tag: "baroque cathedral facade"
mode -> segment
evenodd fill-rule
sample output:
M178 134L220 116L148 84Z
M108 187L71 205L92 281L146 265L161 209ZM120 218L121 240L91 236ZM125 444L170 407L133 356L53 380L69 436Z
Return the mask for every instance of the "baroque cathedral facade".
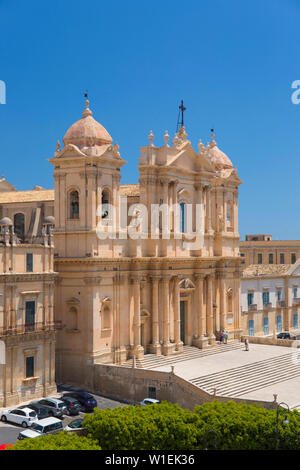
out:
M117 145L103 126L94 119L87 100L81 119L69 128L50 161L54 170L54 191L37 187L32 191L16 191L3 177L0 181L0 290L0 339L7 349L7 360L0 377L0 401L6 406L28 397L45 395L55 389L54 368L57 382L87 383L87 369L95 363L123 363L130 357L140 358L147 353L168 355L181 354L184 345L206 348L213 345L220 330L227 330L231 339L241 337L239 236L238 229L238 188L241 182L230 160L218 147L213 137L205 147L200 139L197 152L192 146L182 125L171 143L167 131L164 136L164 146L155 147L153 133L149 134L149 144L142 147L138 165L140 176L138 184L120 185L121 169L126 163L121 156ZM144 224L137 237L128 237L127 229L140 211L144 211ZM152 237L152 206L163 206L169 209L158 217L158 228ZM185 226L186 209L192 207L192 229L195 238L189 239ZM181 207L179 220L172 207ZM196 206L201 207L201 218L196 217ZM120 210L125 199L127 206L126 212ZM201 243L193 245L194 239L201 239ZM106 222L114 219L113 228ZM167 224L168 236L164 236Z

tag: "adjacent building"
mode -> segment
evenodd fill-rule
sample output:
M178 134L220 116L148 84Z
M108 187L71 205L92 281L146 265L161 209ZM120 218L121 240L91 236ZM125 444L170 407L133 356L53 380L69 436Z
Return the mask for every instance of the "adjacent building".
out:
M246 235L245 241L240 241L240 253L242 260L242 268L245 269L250 265L257 264L261 265L294 264L300 258L300 240L273 240L271 234L262 234L258 235Z
M48 201L43 201L41 197L36 198L38 191L17 192L3 178L0 182L0 211L1 215L0 224L0 406L10 406L29 399L48 395L56 391L55 378L55 332L58 326L54 319L54 287L56 274L53 270L53 241L52 230L54 226L53 209Z
M243 272L241 282L241 292L242 326L244 333L253 336L263 336L276 335L282 331L290 331L297 332L300 327L299 321L300 307L300 258L295 264L253 265L248 266Z

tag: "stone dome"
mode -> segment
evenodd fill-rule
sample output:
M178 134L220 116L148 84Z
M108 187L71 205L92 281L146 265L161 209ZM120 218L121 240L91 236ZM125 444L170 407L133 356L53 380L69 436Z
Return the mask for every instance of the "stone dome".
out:
M63 141L65 145L70 144L74 144L80 147L92 147L90 146L109 144L113 141L111 137L105 128L92 117L92 112L89 108L89 101L87 100L85 101L86 107L82 114L82 118L76 122L69 128L64 137Z
M42 223L47 224L55 224L55 218L52 216L47 216L44 220L44 222Z
M3 217L0 221L0 225L3 225L12 226L13 224L12 220L8 217Z
M218 170L227 169L231 169L233 166L231 161L227 155L219 149L215 141L213 140L210 145L208 152L211 162L216 169Z

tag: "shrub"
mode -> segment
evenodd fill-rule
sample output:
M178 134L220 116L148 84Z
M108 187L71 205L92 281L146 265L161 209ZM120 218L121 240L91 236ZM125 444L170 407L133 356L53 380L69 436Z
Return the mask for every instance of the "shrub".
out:
M216 401L212 403L206 403L195 408L194 413L197 418L197 424L200 434L200 439L203 446L206 432L211 428L219 434L220 438L217 448L224 450L268 450L275 449L276 445L276 410L267 410L257 405L239 404L232 401L225 403ZM282 426L283 416L286 412L280 409L279 416L279 449L300 449L300 440L299 436L300 428L300 414L296 411L288 413L289 425L285 427ZM212 441L213 437L206 436L208 443Z
M57 434L44 436L33 438L27 438L23 440L19 441L13 446L13 450L101 450L101 449L97 442L90 439L86 437L80 437L74 433L64 431Z
M103 450L158 450L195 449L197 445L197 434L195 431L196 416L190 411L184 410L177 405L162 402L158 405L118 407L120 408L101 410L95 409L93 415L86 416L84 420L83 426L87 428L88 436L97 440Z
M276 443L276 410L267 410L257 405L239 404L232 402L223 403L216 401L198 406L192 411L184 410L177 405L164 402L159 405L149 405L144 407L134 406L103 410L95 409L94 414L85 417L84 424L90 438L97 440L102 449L107 450L186 450L203 449L206 440L208 448L213 447L214 436L206 433L210 430L216 431L220 437L217 443L217 449L228 450L262 450L275 449ZM279 449L300 449L300 414L296 411L288 413L289 424L285 428L282 424L285 411L281 410L279 416Z

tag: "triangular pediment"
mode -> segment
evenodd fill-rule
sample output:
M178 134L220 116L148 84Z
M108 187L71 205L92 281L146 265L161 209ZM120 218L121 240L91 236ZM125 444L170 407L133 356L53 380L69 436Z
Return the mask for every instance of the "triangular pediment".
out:
M179 149L178 153L174 156L167 162L167 166L172 167L176 167L187 170L192 171L209 171L214 172L214 169L207 157L203 154L196 152L188 141L181 149Z

